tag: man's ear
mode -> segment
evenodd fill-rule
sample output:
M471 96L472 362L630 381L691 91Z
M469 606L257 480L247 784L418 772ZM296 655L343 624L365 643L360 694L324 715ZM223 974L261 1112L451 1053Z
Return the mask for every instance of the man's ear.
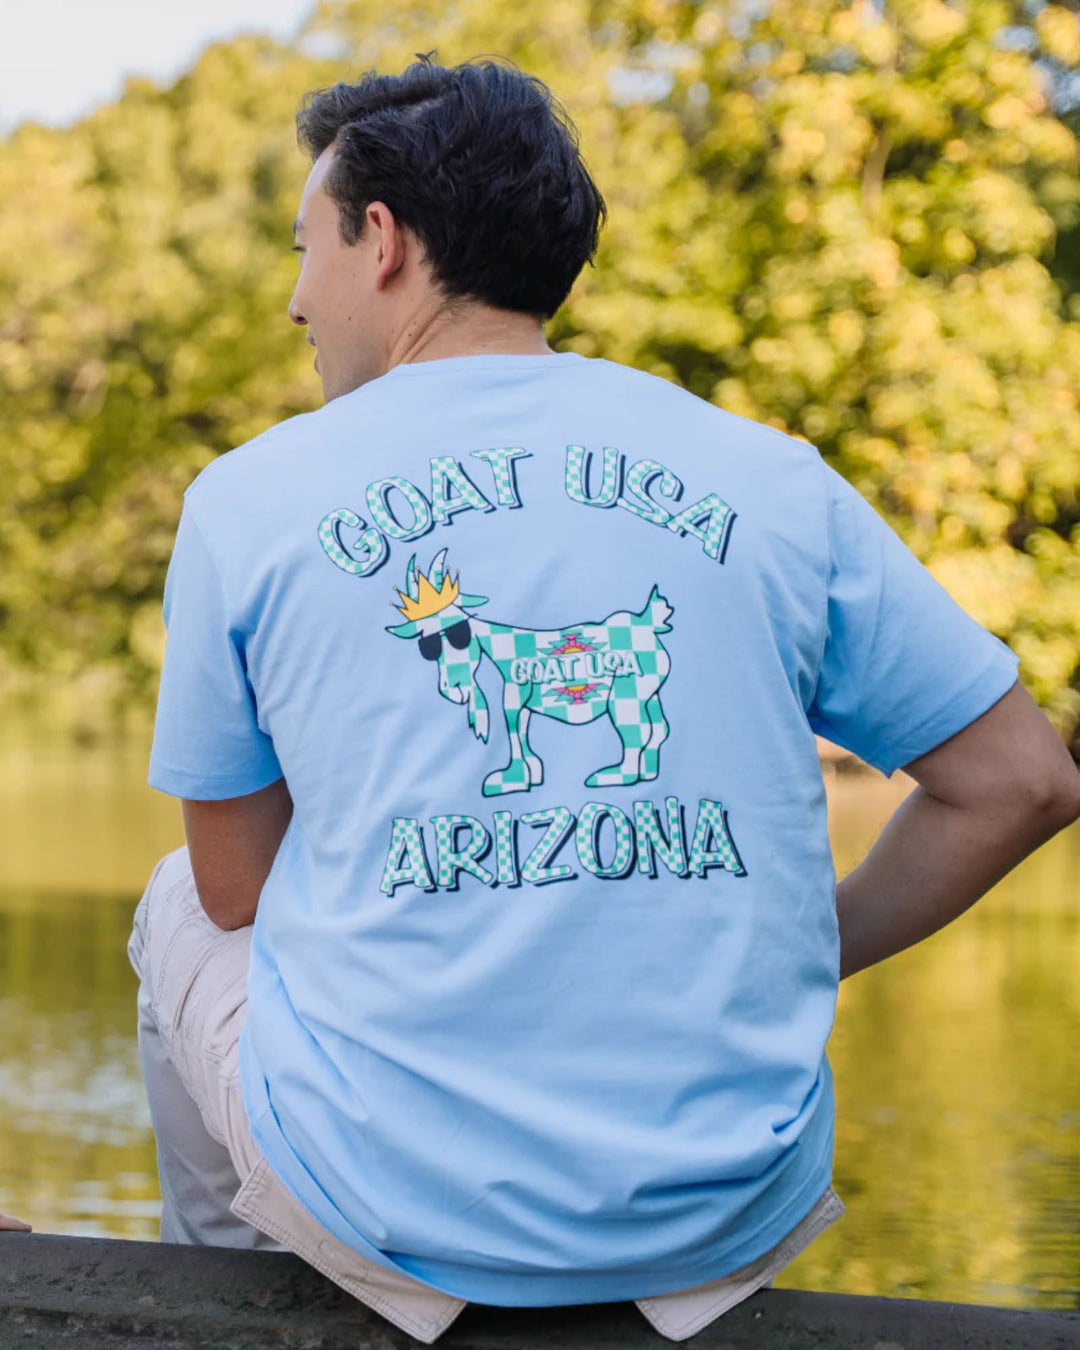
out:
M407 231L396 219L387 204L381 201L368 203L365 213L366 224L369 230L378 232L376 287L380 289L385 282L403 266Z

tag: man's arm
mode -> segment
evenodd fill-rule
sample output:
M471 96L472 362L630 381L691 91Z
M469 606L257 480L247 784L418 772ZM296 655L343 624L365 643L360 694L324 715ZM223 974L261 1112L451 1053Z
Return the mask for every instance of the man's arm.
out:
M862 863L838 883L836 895L841 947L840 979L915 944L952 921L1028 855L1080 815L1080 776L1061 738L1018 680L998 702L956 735L903 767L919 784L897 809Z
M259 791L243 796L219 800L183 800L182 805L189 853L199 899L206 914L221 929L232 930L253 923L258 900L292 814L293 804L284 776Z

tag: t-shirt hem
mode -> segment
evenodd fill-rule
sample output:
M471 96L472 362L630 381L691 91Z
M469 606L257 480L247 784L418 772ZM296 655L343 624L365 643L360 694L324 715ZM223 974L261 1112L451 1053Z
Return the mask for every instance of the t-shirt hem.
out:
M804 1219L830 1184L832 1175L833 1133L831 1129L807 1179L797 1192L755 1233L720 1251L712 1262L676 1269L668 1268L650 1278L646 1271L598 1272L559 1272L555 1274L480 1271L425 1258L420 1271L395 1261L401 1271L443 1292L469 1302L506 1307L540 1307L577 1305L613 1301L628 1301L686 1290L732 1274L769 1252Z
M147 782L150 787L166 794L191 800L218 800L251 794L268 786L283 776L280 766L268 767L260 773L233 774L217 776L207 776L156 764L148 772Z
M824 1139L803 1183L759 1228L714 1252L710 1261L652 1272L640 1269L542 1272L496 1271L430 1258L412 1258L378 1249L353 1230L342 1215L340 1227L311 1203L306 1187L296 1188L299 1177L288 1158L278 1158L279 1148L287 1148L274 1119L246 1024L240 1036L241 1090L254 1139L274 1172L307 1211L342 1241L367 1258L410 1277L442 1293L470 1302L507 1307L544 1307L631 1300L687 1290L734 1273L772 1250L806 1217L832 1180L835 1109L831 1070L824 1068L830 1085L815 1109L822 1113ZM816 1114L800 1138L805 1139L817 1124Z
M995 652L991 660L967 686L906 735L886 752L866 761L888 776L903 765L929 752L962 730L996 703L1015 684L1020 657L1004 647L1001 652Z

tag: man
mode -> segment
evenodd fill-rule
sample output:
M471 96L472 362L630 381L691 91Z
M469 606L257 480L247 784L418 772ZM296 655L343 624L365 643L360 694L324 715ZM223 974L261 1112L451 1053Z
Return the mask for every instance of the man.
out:
M301 270L289 311L316 349L326 406L282 423L207 466L187 490L164 596L168 636L148 782L183 799L187 844L159 861L138 909L130 950L140 981L140 1042L159 1149L163 1240L291 1248L411 1334L433 1342L467 1302L537 1306L633 1299L663 1335L682 1340L764 1284L844 1211L831 1185L834 1101L826 1049L839 980L920 940L957 916L1020 860L1080 813L1080 780L1060 739L1016 679L1017 657L966 614L814 447L709 404L657 377L547 346L543 329L594 252L604 205L577 152L575 134L541 83L494 61L439 68L423 56L404 72L318 92L297 118L312 163L295 228ZM902 766L918 781L862 865L836 887L815 731L890 773Z

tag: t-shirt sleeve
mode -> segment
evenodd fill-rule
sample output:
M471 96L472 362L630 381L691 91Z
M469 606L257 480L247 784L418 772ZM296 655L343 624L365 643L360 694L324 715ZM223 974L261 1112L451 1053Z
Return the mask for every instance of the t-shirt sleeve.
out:
M191 502L186 496L164 585L163 616L167 632L148 773L148 785L168 794L194 800L215 800L253 793L283 776L270 737L258 727L255 696L247 675L243 634L230 623L221 576L193 514Z
M951 596L856 489L822 459L825 476L830 551L825 642L819 674L807 715L813 731L849 750L887 775L949 739L996 703L1016 683L1019 660L1009 647L974 620Z

